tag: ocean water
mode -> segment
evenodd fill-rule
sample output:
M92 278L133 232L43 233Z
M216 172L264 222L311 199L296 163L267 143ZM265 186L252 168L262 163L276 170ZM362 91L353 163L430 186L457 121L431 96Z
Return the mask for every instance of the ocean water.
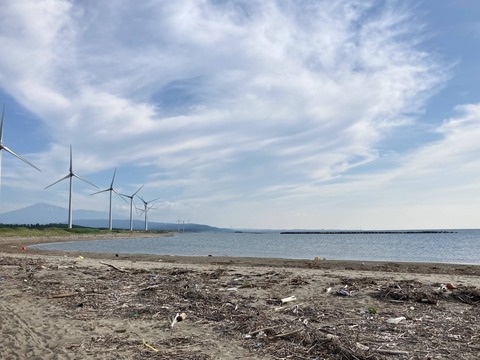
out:
M183 233L170 237L103 240L81 241L45 244L34 246L39 249L69 251L112 253L147 254L196 256L220 256L299 259L312 259L318 257L333 260L359 260L417 262L434 262L464 264L480 264L480 230L452 230L454 233L374 234L291 234L269 233Z

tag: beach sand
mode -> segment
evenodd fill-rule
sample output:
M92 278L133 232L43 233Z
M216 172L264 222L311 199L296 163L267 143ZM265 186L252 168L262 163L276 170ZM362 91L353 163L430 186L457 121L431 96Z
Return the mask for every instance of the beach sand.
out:
M346 261L195 257L49 252L29 248L34 243L96 239L100 237L78 237L72 238L0 238L0 359L324 359L478 359L480 351L480 266L467 265L365 262Z

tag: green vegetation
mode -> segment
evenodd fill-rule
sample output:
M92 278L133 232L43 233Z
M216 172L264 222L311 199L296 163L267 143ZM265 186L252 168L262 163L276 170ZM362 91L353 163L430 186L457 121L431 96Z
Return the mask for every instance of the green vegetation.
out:
M33 225L12 225L0 224L0 237L46 237L61 236L84 235L118 234L126 233L125 234L131 233L129 230L112 230L95 228L79 227L75 226L70 230L65 224ZM158 230L160 231L149 231L149 233L164 233L168 231Z

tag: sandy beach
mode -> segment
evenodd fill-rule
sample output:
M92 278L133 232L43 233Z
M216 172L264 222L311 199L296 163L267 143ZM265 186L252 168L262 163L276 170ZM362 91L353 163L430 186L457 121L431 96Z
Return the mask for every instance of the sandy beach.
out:
M477 359L480 349L480 266L465 265L302 260L136 255L48 252L30 248L32 244L56 241L88 240L93 237L80 237L71 238L0 238L0 359L330 359Z

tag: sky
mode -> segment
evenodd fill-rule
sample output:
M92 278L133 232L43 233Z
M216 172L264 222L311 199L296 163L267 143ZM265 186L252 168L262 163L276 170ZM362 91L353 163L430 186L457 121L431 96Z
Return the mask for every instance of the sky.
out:
M169 222L183 221L235 228L316 229L383 229L480 228L480 2L463 0L386 1L374 0L243 0L114 1L21 0L0 2L0 102L5 104L3 144L35 164L41 172L2 151L0 213L40 203L68 207L68 180L44 189L68 173L70 144L73 150L73 171L100 188L73 179L73 209L108 211L109 193L90 194L109 187L116 167L115 190L130 195L143 185L139 195L148 200L157 199L149 213L150 221ZM113 218L129 219L129 204L116 195L113 199Z

